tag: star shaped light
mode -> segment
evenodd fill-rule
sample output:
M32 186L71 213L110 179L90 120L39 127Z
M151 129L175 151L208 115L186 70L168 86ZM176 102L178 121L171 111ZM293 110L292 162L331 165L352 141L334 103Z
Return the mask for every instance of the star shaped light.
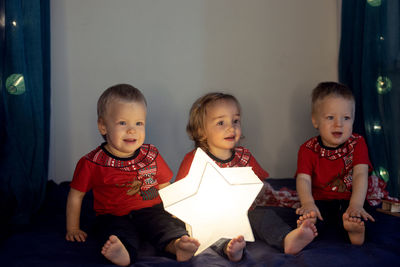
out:
M246 241L255 241L247 215L248 210L263 186L262 182L254 173L250 167L242 167L220 168L202 149L198 148L189 171L188 175L184 178L159 191L165 210L174 215L186 223L191 236L199 240L200 246L195 255L200 253L205 249L221 238L233 238L239 235L243 235Z

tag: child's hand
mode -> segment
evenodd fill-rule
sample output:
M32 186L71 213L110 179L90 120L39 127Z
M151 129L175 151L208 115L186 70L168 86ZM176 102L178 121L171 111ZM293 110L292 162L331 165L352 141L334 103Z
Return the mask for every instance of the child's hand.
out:
M79 229L74 230L68 231L67 230L66 236L66 240L74 242L74 241L81 242L85 242L87 237L87 234L83 231Z
M308 203L301 206L301 207L296 209L296 214L301 215L309 213L312 211L314 211L316 214L318 218L318 219L323 220L323 219L320 212L318 208L315 204L316 203Z
M370 220L374 222L375 221L373 217L368 213L366 212L364 208L361 207L361 208L358 207L350 204L345 213L349 215L349 217L356 217L360 218L362 217L365 221Z

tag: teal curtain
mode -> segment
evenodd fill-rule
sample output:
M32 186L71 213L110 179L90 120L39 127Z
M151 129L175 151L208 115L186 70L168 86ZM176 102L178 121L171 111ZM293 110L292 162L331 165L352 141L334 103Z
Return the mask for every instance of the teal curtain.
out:
M342 1L341 34L339 61L339 80L353 89L356 99L356 119L354 127L354 131L364 135L367 141L370 156L376 174L387 182L389 195L395 197L400 197L400 38L400 0L352 0L350 1Z
M47 178L49 142L50 86L50 54L49 21L49 0L0 0L0 110L0 212L1 216L0 229L9 231L10 226L28 225L33 214L39 209L44 197Z

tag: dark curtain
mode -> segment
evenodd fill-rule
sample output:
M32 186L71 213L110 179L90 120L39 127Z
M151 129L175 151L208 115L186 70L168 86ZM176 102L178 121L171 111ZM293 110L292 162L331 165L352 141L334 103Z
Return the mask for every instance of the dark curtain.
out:
M49 16L49 0L0 0L0 88L0 212L1 216L0 225L1 229L9 231L9 227L28 224L33 214L38 211L44 197L48 167L50 99L50 59Z
M342 2L341 35L339 62L339 80L352 88L356 98L356 119L354 127L354 131L364 135L368 144L370 156L376 174L387 182L390 196L400 197L400 41L400 0L351 0Z

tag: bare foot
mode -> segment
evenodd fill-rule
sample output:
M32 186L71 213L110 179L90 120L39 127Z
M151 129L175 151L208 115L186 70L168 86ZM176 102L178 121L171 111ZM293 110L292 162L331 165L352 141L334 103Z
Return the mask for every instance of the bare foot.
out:
M199 241L196 239L185 235L180 238L173 241L167 246L166 250L177 255L176 256L177 261L187 261L191 259L197 250L200 245Z
M365 235L365 228L364 221L360 220L362 219L358 217L352 217L350 216L346 213L344 213L342 217L343 221L343 224L344 228L348 233L349 238L352 244L357 245L361 245L364 243Z
M113 235L112 234L103 246L101 252L105 257L113 263L120 266L128 266L130 263L130 257L128 252L125 247L122 243L117 236Z
M235 262L239 261L242 259L244 247L245 247L246 243L243 236L241 235L237 237L229 241L229 242L225 248L224 251L230 261Z
M287 234L284 240L284 250L285 254L296 254L299 252L307 245L318 235L316 227L312 220L308 219L307 220L303 220L298 227Z
M315 212L313 211L306 213L299 217L299 219L297 221L297 227L298 227L305 221L309 220L314 224L315 224L317 220L317 216Z

